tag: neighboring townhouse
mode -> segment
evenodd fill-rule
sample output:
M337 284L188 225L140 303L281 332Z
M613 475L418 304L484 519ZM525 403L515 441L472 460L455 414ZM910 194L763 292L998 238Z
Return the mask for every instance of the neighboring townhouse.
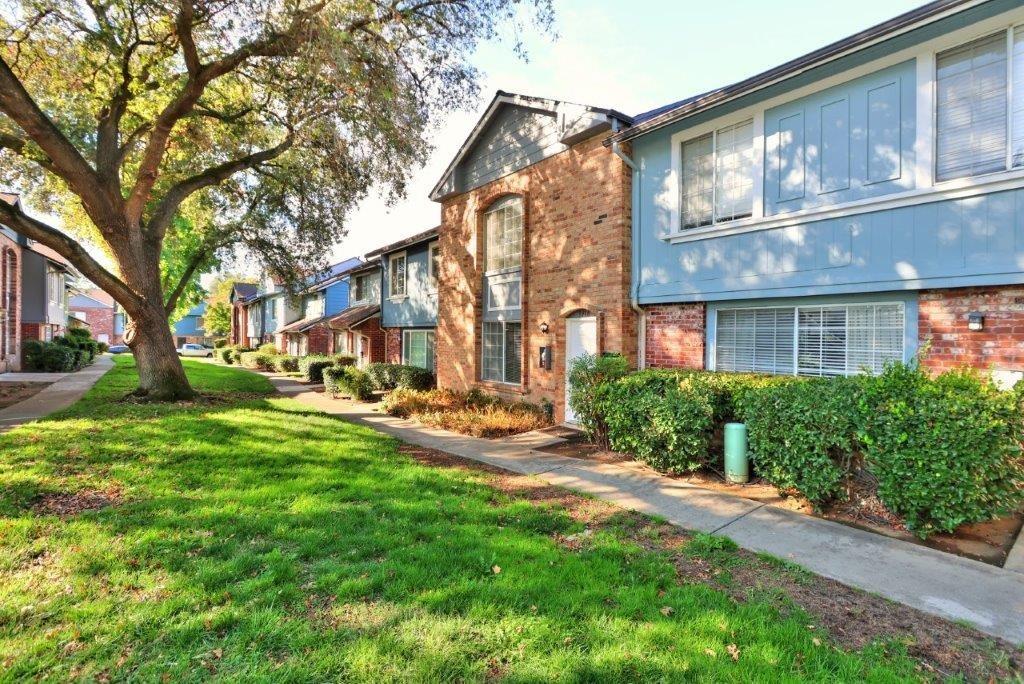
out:
M601 143L608 134L630 124L631 118L613 110L508 93L499 91L430 195L443 206L439 236L441 293L437 332L438 386L462 390L479 387L509 399L552 402L557 420L573 421L566 400L566 376L572 359L584 353L618 352L636 360L636 315L629 304L631 172L622 159Z
M0 226L0 372L16 371L20 369L21 337L21 275L20 268L22 247L25 239L4 226ZM0 193L0 200L13 204L19 200L16 195Z
M23 341L31 339L48 341L66 332L68 320L68 297L74 281L81 277L68 261L51 249L31 240L24 240L25 245L21 253L21 328Z
M909 361L920 351L925 368L939 370L963 364L996 371L1002 381L1019 378L1024 367L1024 73L1024 11L1019 2L934 2L752 78L636 116L633 126L605 141L612 150L628 143L635 168L633 212L633 295L644 312L643 355L647 365L826 376L881 371L887 361Z
M291 355L304 356L308 354L329 354L333 347L333 331L329 326L329 320L346 309L349 305L350 284L346 276L350 270L363 265L362 259L353 258L330 266L325 274L320 274L310 286L299 295L301 306L299 319L281 328L280 332L284 338L284 351Z
M101 289L93 287L82 291L76 291L71 294L68 307L70 315L87 323L93 338L100 342L111 344L123 344L125 317L124 312L111 296Z
M212 344L214 340L205 333L205 315L207 307L206 302L201 302L194 307L173 326L173 333L176 347L180 348L186 344Z
M369 363L381 362L385 361L385 335L381 323L381 269L378 262L370 262L362 265L348 272L345 277L349 284L350 305L339 314L330 318L329 323L332 333L330 353L343 354L350 354L356 357L358 366L362 367Z
M232 309L231 327L229 335L229 345L249 346L249 307L246 305L247 301L257 296L259 285L252 283L235 282L228 299Z
M381 311L380 324L384 331L384 355L387 362L418 366L431 371L435 371L435 329L437 324L439 251L438 228L433 228L368 253L367 259L379 258L381 267Z

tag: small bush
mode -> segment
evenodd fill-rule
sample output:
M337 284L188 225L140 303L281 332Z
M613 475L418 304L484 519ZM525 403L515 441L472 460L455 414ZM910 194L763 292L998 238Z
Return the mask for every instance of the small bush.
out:
M858 379L839 378L827 379L822 378L806 379L790 378L784 381L767 384L746 393L740 400L739 410L748 427L749 444L752 460L758 472L773 485L785 490L795 490L804 496L817 508L843 495L843 482L850 469L851 458L856 446L856 422L858 407Z
M272 343L264 343L257 348L257 351L267 355L275 355L279 354L276 344Z
M384 399L384 411L398 417L413 417L425 424L476 437L493 438L507 436L542 428L552 424L541 408L525 402L505 402L491 396L484 400L479 392L460 393L452 390L440 389L426 391L397 388Z
M232 362L237 365L241 365L241 354L254 351L256 351L252 349L247 347L236 347L232 349L231 358Z
M334 356L335 361L334 365L339 367L346 366L355 365L357 360L354 355L346 354L338 354Z
M97 349L98 354L106 353L109 348L109 344L101 341L96 341Z
M230 365L234 363L234 355L236 351L234 348L229 347L225 347L218 351L219 357L223 363Z
M335 365L323 369L323 379L325 386L325 391L334 397L346 395L356 400L363 401L369 400L373 395L373 385L371 379L365 372L353 365L339 366Z
M382 391L389 391L399 388L419 390L426 390L432 388L434 384L434 375L429 371L419 367L400 364L378 363L371 363L366 368L366 372L370 377L376 389Z
M279 355L274 358L274 369L280 373L294 373L299 371L299 357L287 355Z
M904 518L907 528L922 537L938 532L951 532L962 524L984 521L1016 510L1024 500L1024 461L1021 456L1022 425L1018 402L1021 392L1003 392L971 371L953 371L933 378L918 369L893 364L884 374L865 383L861 407L860 442L868 469L878 479L878 496L888 509Z
M48 372L68 372L76 370L78 368L76 356L76 351L67 345L52 343L44 345L41 358L41 370Z
M607 390L605 413L610 446L615 450L628 453L658 470L674 474L694 471L709 462L711 437L713 430L714 403L706 387L688 382L686 374L654 370L640 372L614 382Z
M259 362L257 359L261 354L260 352L251 350L249 351L245 351L238 354L239 361L237 362L243 367L249 369L259 369Z
M215 340L214 345L214 349L225 349L228 345L228 341L226 338L223 338Z
M568 380L570 385L569 403L578 421L593 442L607 448L609 444L608 437L608 429L604 419L606 408L604 404L611 382L627 375L630 369L626 358L617 354L598 355L584 354L573 361L569 373Z
M323 370L336 364L334 357L325 355L308 355L299 359L298 365L298 369L306 380L310 382L317 383L323 382Z
M26 371L43 371L43 361L44 343L38 340L27 340L23 343L22 350L22 357Z

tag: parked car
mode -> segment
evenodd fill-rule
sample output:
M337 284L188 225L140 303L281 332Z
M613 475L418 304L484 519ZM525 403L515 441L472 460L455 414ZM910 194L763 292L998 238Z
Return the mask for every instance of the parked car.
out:
M212 358L214 350L211 348L201 344L189 343L185 343L178 351L178 356L201 357L207 357Z
M131 353L131 349L126 345L120 344L118 345L110 345L107 351L112 354Z

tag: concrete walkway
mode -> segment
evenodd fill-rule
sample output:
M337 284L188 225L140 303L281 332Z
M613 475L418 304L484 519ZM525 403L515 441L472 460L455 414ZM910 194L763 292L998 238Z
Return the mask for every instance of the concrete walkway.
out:
M520 473L536 476L550 483L595 496L629 509L658 515L683 528L728 536L741 546L792 561L816 573L947 619L969 622L982 631L1018 644L1024 644L1024 575L913 544L673 480L635 464L607 464L533 451L538 447L563 440L533 433L500 442L460 435L378 413L362 404L333 400L289 378L270 377L279 391L329 414L370 427L408 442Z
M68 407L88 391L114 364L109 356L98 356L92 365L74 373L49 375L48 380L57 377L56 381L35 395L21 402L0 410L0 434L21 424L42 418L50 414ZM10 374L38 376L42 374Z

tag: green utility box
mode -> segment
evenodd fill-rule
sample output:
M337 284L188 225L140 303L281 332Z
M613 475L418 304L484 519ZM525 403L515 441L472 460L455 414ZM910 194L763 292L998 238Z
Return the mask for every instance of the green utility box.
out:
M741 484L749 482L749 462L747 448L747 426L742 423L726 423L724 430L725 472L728 481Z

